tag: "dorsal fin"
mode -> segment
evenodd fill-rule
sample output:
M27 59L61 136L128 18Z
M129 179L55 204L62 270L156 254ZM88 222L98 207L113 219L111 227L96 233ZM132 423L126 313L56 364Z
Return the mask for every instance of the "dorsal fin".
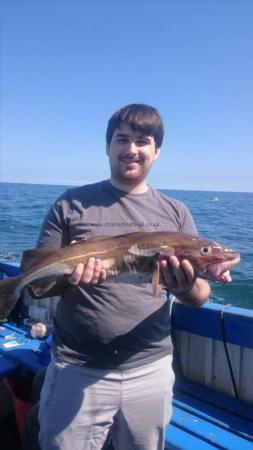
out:
M139 231L135 231L127 233L120 234L115 236L106 236L109 237L113 237L114 239L118 239L124 237L124 238L128 237L128 236L132 238L137 237L143 237L146 233L147 235L151 233L153 233L149 231L145 229L146 230Z
M21 264L21 271L24 272L28 270L32 267L39 261L43 258L50 255L51 254L56 251L56 249L48 248L44 247L46 248L40 248L28 250L24 251L23 254Z

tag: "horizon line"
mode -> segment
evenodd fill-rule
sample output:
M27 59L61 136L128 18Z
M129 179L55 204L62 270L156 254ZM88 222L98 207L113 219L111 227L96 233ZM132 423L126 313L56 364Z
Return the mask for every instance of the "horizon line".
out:
M51 182L36 182L38 183L26 181L28 182L20 181L0 181L0 184L19 184L30 185L47 186L72 187L79 187L83 185L95 183L95 181L91 183L92 182L84 183L86 184L80 183L81 184L75 183L77 184L67 183L66 184ZM202 192L235 193L239 193L252 194L253 192L253 191L246 191L224 190L215 190L203 188L204 189L184 188L164 188L156 187L154 188L160 191L164 190L171 191L183 191L198 192Z

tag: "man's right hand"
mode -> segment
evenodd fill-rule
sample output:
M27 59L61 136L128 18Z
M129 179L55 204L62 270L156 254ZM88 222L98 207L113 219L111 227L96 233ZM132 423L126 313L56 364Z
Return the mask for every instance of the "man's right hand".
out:
M73 285L78 285L79 283L90 284L97 284L103 282L106 278L106 270L102 268L102 263L100 259L92 257L90 257L85 265L81 263L77 265L72 273L68 278L69 283ZM70 242L70 245L74 244L78 241L74 240Z
M106 270L102 268L102 264L101 260L93 257L90 257L88 261L85 265L81 263L76 266L73 272L68 279L70 284L74 285L78 285L79 283L90 284L97 284L103 282L106 278Z

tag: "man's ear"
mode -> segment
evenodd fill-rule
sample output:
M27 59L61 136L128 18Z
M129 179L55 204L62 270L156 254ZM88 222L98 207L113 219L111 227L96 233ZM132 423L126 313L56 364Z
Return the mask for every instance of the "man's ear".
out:
M156 148L155 151L154 160L158 159L160 155L160 148Z

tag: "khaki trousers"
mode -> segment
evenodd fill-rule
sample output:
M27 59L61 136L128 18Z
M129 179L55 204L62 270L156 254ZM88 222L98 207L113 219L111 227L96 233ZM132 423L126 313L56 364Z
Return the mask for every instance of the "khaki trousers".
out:
M59 363L52 359L47 371L45 382L42 390L39 410L40 432L39 439L42 450L101 450L106 440L109 430L112 437L113 445L115 450L164 450L164 443L165 429L171 417L172 411L172 389L174 382L174 374L172 368L172 356L168 355L156 361L137 368L121 371L113 371L83 367L78 365Z

